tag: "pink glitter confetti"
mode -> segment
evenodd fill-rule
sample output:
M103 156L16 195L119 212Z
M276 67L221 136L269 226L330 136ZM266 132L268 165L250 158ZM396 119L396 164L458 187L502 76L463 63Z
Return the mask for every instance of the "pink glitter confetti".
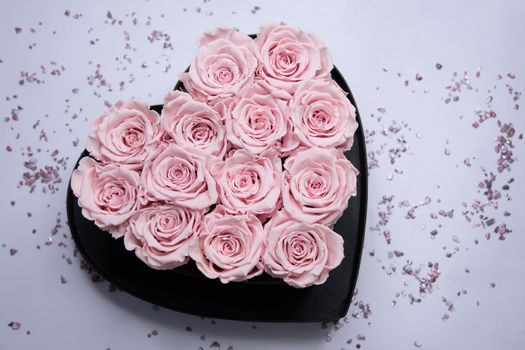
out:
M8 324L8 328L9 326L12 330L16 330L15 331L20 329L21 325L21 323L19 322L13 321L9 323Z

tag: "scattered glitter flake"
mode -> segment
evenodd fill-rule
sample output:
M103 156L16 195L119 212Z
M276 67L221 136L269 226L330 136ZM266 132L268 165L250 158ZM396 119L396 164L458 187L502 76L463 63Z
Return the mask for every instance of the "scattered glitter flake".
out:
M95 64L95 72L87 77L88 86L89 85L94 87L93 92L95 96L102 98L101 89L105 89L108 92L112 92L113 90L111 85L106 79L101 69L102 68L101 64Z
M151 43L158 42L162 42L163 44L163 48L173 50L173 46L171 42L171 38L170 35L159 30L153 30L147 38L147 40Z
M185 329L187 332L192 332L192 328L190 326L186 326Z
M255 14L261 9L260 6L254 6L251 11L252 14Z
M418 72L415 77L417 81L421 81L423 78Z
M451 151L447 148L444 149L444 153L446 156L450 156L451 155Z
M386 109L381 107L376 109L378 110L377 111L381 113L385 113L386 111Z
M425 201L421 201L417 204L413 206L407 211L405 215L405 219L415 219L416 217L415 215L416 209L420 208L420 207L429 205L432 201L432 200L428 195L426 198L425 196ZM402 208L403 207L407 207L410 205L408 201L401 201L403 202L399 202L398 207Z
M495 288L496 284L493 282L491 282L490 285L492 288Z
M361 300L353 303L353 306L356 308L351 312L352 317L357 319L361 318L368 319L372 313L371 309L370 304L366 303Z
M512 73L508 73L507 76L511 79L515 79L516 77L516 75Z
M388 196L384 195L382 199L377 206L379 219L375 225L369 228L370 230L379 232L384 238L388 245L391 243L391 236L390 232L386 227L389 221L392 214L392 209L394 208L394 204L392 202L394 196Z
M473 88L470 81L467 70L459 79L457 71L453 73L453 77L450 84L445 87L448 91L448 95L444 100L446 104L450 103L451 101L455 102L459 101L460 96L459 95L462 91L467 90L472 90Z
M65 277L61 275L60 278L61 285L62 284L66 284L68 281Z
M21 323L20 322L12 321L8 323L8 328L9 326L12 330L16 330L15 331L20 329L21 325Z
M432 292L434 285L438 279L441 273L439 271L439 262L433 262L435 263L430 262L427 264L429 271L425 274L421 274L422 266L414 268L411 261L407 261L407 263L403 266L402 270L402 274L411 276L415 278L419 283L419 294L427 294Z
M441 70L443 67L443 65L439 63L435 63L437 64L435 66L437 70Z
M214 341L210 344L209 348L212 349L220 349L221 347L220 343L218 341Z
M422 343L421 343L417 341L416 342L415 340L414 345L416 348L421 348L422 347Z
M12 248L9 250L10 256L15 256L13 255L17 254L18 250L13 248Z
M395 251L393 252L396 257L401 257L405 255L402 251L397 250L393 250Z
M19 34L22 30L23 29L19 27L15 27L15 29L14 29L16 34Z

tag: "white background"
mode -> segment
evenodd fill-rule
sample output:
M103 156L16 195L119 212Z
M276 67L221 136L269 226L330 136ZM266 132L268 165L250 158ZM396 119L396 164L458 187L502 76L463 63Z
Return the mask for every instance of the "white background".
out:
M0 349L207 349L211 348L230 349L452 349L517 349L525 343L525 283L523 199L525 195L524 140L517 137L525 130L524 107L516 108L508 87L520 92L525 87L524 4L519 1L219 1L59 1L2 1L0 13L0 165L0 184ZM368 150L377 153L378 167L370 170L368 229L379 224L378 205L384 195L393 196L391 220L379 231L367 230L357 294L346 319L337 324L261 324L204 319L154 307L122 292L108 292L109 283L92 283L89 273L80 269L80 259L73 256L74 246L65 223L65 193L72 167L83 147L91 121L105 110L104 102L135 97L158 104L194 56L199 33L220 26L236 27L244 33L255 33L261 24L284 20L321 36L355 95L368 137ZM38 181L32 194L27 186L18 187L27 159L36 158L38 167L56 164L51 154L59 149L58 158L69 157L60 172L63 182L56 193L42 193L43 184ZM482 168L498 174L493 187L503 193L497 208L487 208L484 213L496 223L488 228L472 227L479 217L469 224L461 214L477 200L486 201L477 184L484 179ZM514 161L509 172L497 173L496 137L501 134L496 121L514 124ZM440 275L429 294L420 297L417 279L401 272L408 259L426 275L428 262L438 262ZM461 79L466 71L471 89L463 84L458 100L446 103L451 79ZM504 222L512 230L502 242L493 234L487 241L485 234ZM473 129L477 110L493 109L498 115ZM147 39L155 29L169 35L173 49L163 47L164 40L151 42ZM388 150L399 146L401 135L408 148L391 164ZM415 210L415 219L404 218L408 208L424 201L428 195L432 202ZM34 73L44 83L20 82L22 72ZM99 63L102 76L91 86L87 77L94 75ZM359 302L372 310L365 319L359 311ZM441 217L438 211L454 209L454 218ZM56 235L51 233L58 216L63 221ZM393 125L402 126L398 132L381 132ZM507 192L501 189L511 177L515 179ZM382 233L387 228L392 236L388 245ZM18 121L8 120L19 105ZM7 324L20 321L20 329L14 330ZM61 75L51 75L51 71L62 66ZM391 256L394 249L404 253L401 257ZM31 146L35 154L29 157L25 147ZM410 304L410 294L422 301ZM48 140L40 139L41 129L46 132ZM439 230L434 240L429 233L435 229ZM116 23L106 17L109 9ZM103 79L107 86L96 86ZM472 166L463 163L469 157ZM45 245L51 235L53 242Z

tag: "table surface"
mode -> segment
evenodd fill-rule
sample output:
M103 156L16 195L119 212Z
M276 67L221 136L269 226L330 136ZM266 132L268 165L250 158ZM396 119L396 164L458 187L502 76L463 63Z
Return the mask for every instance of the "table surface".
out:
M20 1L3 3L0 18L0 100L1 223L0 228L0 349L375 349L516 349L525 342L525 284L523 199L525 195L524 115L520 92L525 88L524 3L519 1L337 1L323 2L291 1L102 1ZM251 34L262 24L283 20L320 35L355 95L366 131L369 161L369 202L366 238L356 295L346 318L335 324L289 324L251 323L206 319L159 308L116 290L85 267L76 253L66 224L65 209L66 186L75 161L82 150L91 121L117 100L135 97L158 104L196 52L196 39L201 32L220 26L232 26Z

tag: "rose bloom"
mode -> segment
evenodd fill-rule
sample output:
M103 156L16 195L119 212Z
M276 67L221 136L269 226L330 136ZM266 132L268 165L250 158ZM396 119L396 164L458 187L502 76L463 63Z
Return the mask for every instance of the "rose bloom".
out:
M275 149L281 156L285 156L295 150L299 144L299 140L293 132L291 122L288 116L287 101L276 98L270 94L266 88L259 84L255 84L242 95L239 100L233 107L231 113L227 113L225 121L228 139L232 145L239 148L243 148L254 154L259 154L270 148Z
M206 33L200 38L198 51L187 73L182 73L180 79L189 93L196 98L208 101L213 101L219 98L231 97L237 95L243 88L252 83L257 65L257 53L254 42L249 36L230 29L220 28L214 31Z
M284 209L297 221L309 223L320 223L328 225L334 224L340 217L347 206L349 198L356 194L356 178L359 171L347 160L342 152L334 149L311 148L297 153L287 158L284 164L284 178L282 190L283 204Z
M217 199L216 185L215 181L209 172L209 163L211 158L202 151L195 150L190 152L174 144L163 144L146 160L141 176L141 180L144 190L144 194L146 198L152 201L164 201L177 204L192 209L204 209L216 203Z
M295 27L282 23L263 26L260 32L255 40L261 57L261 64L258 70L258 75L272 86L276 88L283 89L289 93L293 94L298 83L305 80L314 79L321 79L328 78L333 66L329 52L322 42L314 35L303 31Z
M259 156L242 149L232 152L225 161L215 163L211 168L211 172L217 182L220 202L224 207L227 212L235 214L248 212L260 216L265 216L274 213L278 208L281 190L282 172L282 167L281 160L277 155L275 151L267 151Z
M290 103L290 117L294 126L294 131L300 140L302 145L310 147L333 148L340 148L344 150L349 150L353 143L353 136L358 126L355 113L355 108L348 99L345 92L334 82L330 80L309 80L301 83L298 87L295 94Z
M263 258L264 267L266 272L274 277L281 278L288 284L297 288L303 288L324 283L327 279L330 271L338 266L344 257L343 238L325 225L304 223L293 220L287 213L280 212L265 225L266 238L265 243L265 252Z
M201 222L204 213L203 210L193 210L179 206L173 205L154 205L138 211L130 218L128 228L124 237L124 241L126 249L133 250L138 258L152 268L161 270L168 269L172 269L185 264L189 261L189 257L190 247Z
M156 147L159 137L159 121L158 114L154 111L149 109L148 105L136 100L132 100L127 102L120 101L93 122L91 133L88 138L86 148L94 158L102 162L117 164L132 169L140 169L150 150Z
M211 279L219 278L222 283L243 281L263 273L261 259L264 237L265 236L261 222L253 214L235 215L227 214L222 206L218 205L214 211L206 215L197 238L191 250L191 256L195 261L198 268L205 276Z
M161 115L161 127L170 137L173 143L189 150L198 149L222 159L226 151L227 144L225 128L220 118L219 114L205 104L194 100L189 94L179 91L172 91L164 98L164 106Z
M83 216L89 220L94 220L95 224L102 229L109 231L116 239L124 235L125 223L139 208L138 194L140 182L139 174L135 171L112 164L103 165L98 163L93 159L89 157L85 157L80 160L78 168L73 172L71 180L71 187L75 195L78 199L78 203L82 210Z

